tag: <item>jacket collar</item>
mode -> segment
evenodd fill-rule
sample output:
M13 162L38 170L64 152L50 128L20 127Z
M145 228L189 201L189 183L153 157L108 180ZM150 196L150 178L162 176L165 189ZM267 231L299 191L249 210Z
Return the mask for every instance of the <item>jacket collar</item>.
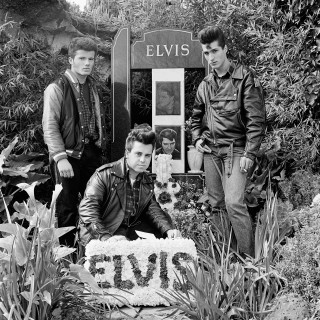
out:
M70 70L72 69L67 69L64 74L72 85L73 85L78 92L80 91L79 84L79 82L75 73ZM87 76L87 79L92 86L93 83L91 75Z
M126 180L127 178L127 168L125 159L124 157L119 160L115 162L114 163L111 170L112 174L123 180ZM153 183L153 181L149 178L147 173L145 171L141 176L141 182L144 183Z
M241 65L237 65L232 61L231 60L230 66L228 72L229 73L231 73L231 77L234 79L237 79L242 80L244 76L243 73L243 69ZM209 75L204 78L204 81L209 82L213 80L213 77L215 77L214 71L209 74Z

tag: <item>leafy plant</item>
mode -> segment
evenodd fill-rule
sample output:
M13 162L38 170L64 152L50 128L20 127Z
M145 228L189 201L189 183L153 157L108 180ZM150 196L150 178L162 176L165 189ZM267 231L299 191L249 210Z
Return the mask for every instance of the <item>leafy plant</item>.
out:
M60 246L58 238L74 227L55 228L55 201L62 187L58 184L53 194L50 208L36 200L34 194L37 181L34 181L30 184L18 182L17 187L26 192L29 197L28 201L21 203L15 202L13 207L16 211L11 216L1 191L2 199L8 222L0 224L1 236L0 243L0 317L11 320L34 319L48 319L52 311L61 305L71 303L77 296L88 309L92 305L103 302L103 292L89 272L83 266L67 262L66 257L73 253L76 249ZM22 167L4 167L14 146L17 141L15 140L0 154L0 178L3 179L3 173L10 174L25 175L28 170L22 171ZM16 219L27 222L28 228L14 222Z
M313 198L320 192L320 178L319 174L314 174L308 170L298 170L291 175L291 177L286 179L281 183L281 187L287 197L293 205L293 209L301 208L302 207L309 206L312 202Z
M286 244L279 248L279 255L280 259L276 265L276 269L283 277L287 278L288 283L285 290L301 294L308 302L316 302L318 299L319 286L320 282L319 263L320 254L319 247L319 243L320 239L318 229L319 231L320 221L319 208L304 207L290 213L288 218L300 222L295 229L294 237L289 238L286 240Z
M41 124L43 99L43 92L46 86L52 81L65 65L65 61L63 56L53 55L44 43L29 36L21 32L19 38L14 38L0 45L0 87L1 93L0 102L1 106L0 113L0 129L4 134L0 138L0 143L5 146L13 137L18 136L18 141L16 148L19 152L43 151L44 147Z
M7 148L3 149L0 155L0 216L3 221L11 222L10 217L6 211L7 205L9 205L17 192L22 191L18 188L18 184L23 183L30 184L35 183L38 185L47 181L51 177L48 175L35 172L43 168L45 162L37 160L43 156L43 154L35 153L23 154L19 155L11 154L12 151L18 143L18 137L15 137L9 144Z
M181 285L183 289L187 283L191 284L193 291L169 292L168 300L174 309L173 314L179 310L181 310L194 319L200 320L215 319L229 319L235 316L244 319L262 319L270 310L270 302L284 286L287 280L274 268L278 258L278 247L283 240L287 231L279 226L277 220L277 198L271 194L267 199L264 213L259 217L255 239L255 257L246 257L245 259L230 249L231 239L221 238L222 234L216 234L214 226L208 226L208 252L199 252L198 261L194 261L194 265L188 269Z

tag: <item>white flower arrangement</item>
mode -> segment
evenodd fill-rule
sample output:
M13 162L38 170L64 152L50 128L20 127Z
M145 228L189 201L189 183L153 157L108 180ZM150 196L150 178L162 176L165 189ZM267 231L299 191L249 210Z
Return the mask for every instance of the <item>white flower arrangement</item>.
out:
M197 254L195 244L191 239L140 239L133 241L103 242L99 240L92 240L86 247L86 257L85 268L89 270L103 289L105 294L105 298L108 303L120 306L124 304L153 306L158 305L168 305L168 301L161 295L167 296L167 291L175 290L181 290L180 284L178 280L185 271L187 266L193 267L193 260L197 258ZM113 295L117 295L116 299Z
M176 196L175 196L180 190L180 185L173 179L171 175L172 171L172 156L167 154L161 154L156 157L156 174L157 174L154 188L156 200L157 200L163 210L166 210L169 214L174 209L174 205L177 201Z

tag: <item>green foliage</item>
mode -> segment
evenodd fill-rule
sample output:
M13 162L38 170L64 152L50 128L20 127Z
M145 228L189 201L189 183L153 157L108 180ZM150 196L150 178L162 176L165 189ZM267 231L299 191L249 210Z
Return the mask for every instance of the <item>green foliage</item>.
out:
M319 106L319 83L320 77L319 73L315 72L315 67L310 60L310 47L311 42L308 37L312 31L312 25L308 24L287 33L282 33L277 30L273 30L268 33L261 34L260 30L248 31L252 36L259 37L265 49L258 57L258 63L256 69L266 93L266 106L268 114L269 137L274 139L280 137L281 143L282 159L290 159L295 163L297 167L316 169L316 165L318 160L317 151L319 144L319 138L317 133L319 129L319 125L316 111Z
M34 192L37 180L31 184L21 183L16 185L28 194L29 198L27 202L21 203L15 202L14 206L15 212L11 218L6 205L4 201L9 223L0 223L0 318L12 320L33 319L45 320L50 318L53 310L57 311L59 306L68 304L80 300L82 305L88 309L94 309L108 313L105 306L96 308L90 306L103 302L103 290L99 287L94 278L82 265L69 263L65 258L77 250L59 245L59 237L75 227L55 228L55 203L61 189L61 185L57 185L53 194L50 208L35 199ZM0 154L0 178L4 172L2 164L14 147L14 142ZM24 221L25 227L15 222L15 220ZM13 170L9 172L19 172Z
M174 210L171 214L175 227L181 232L182 237L191 239L195 241L199 241L202 236L206 236L206 230L209 224L207 220L203 214L194 208L188 208L190 209L178 210Z
M59 274L61 270L55 263L75 250L73 249L59 247L58 237L68 231L69 228L63 231L54 228L54 210L47 209L46 206L33 199L34 185L19 185L31 195L29 202L25 204L20 204L16 203L15 207L19 211L16 215L29 221L29 226L27 229L17 224L11 223L0 225L0 230L3 236L0 240L0 247L3 248L1 256L1 314L6 315L11 314L13 319L33 318L42 319L46 319L50 312L51 306L56 306L59 301L62 297L62 289L65 284L70 281L70 277Z
M0 315L12 320L33 319L45 320L49 318L53 310L63 305L79 300L81 304L90 309L90 304L101 303L103 292L96 282L93 276L81 264L72 264L65 259L77 249L60 246L58 238L75 227L55 228L55 202L58 195L61 190L61 186L57 186L53 194L51 205L49 209L34 198L34 190L35 182L31 185L19 183L19 187L26 191L30 197L27 203L15 203L16 212L12 218L27 221L29 226L25 228L16 223L0 224L0 230L2 237L0 243L1 252L0 257ZM89 302L87 306L85 300Z
M257 155L254 165L249 169L247 182L245 192L245 201L251 213L257 213L264 205L266 198L268 188L271 187L274 192L279 191L279 182L284 181L285 171L285 163L279 159L278 153L280 149L280 139L275 139L277 140L263 143Z
M284 29L289 29L293 26L300 26L307 21L311 19L317 24L316 18L320 16L320 10L319 3L315 0L298 0L294 1L286 0L276 0L274 1L276 12L276 16L282 23Z
M43 92L45 88L56 76L61 70L65 62L63 57L58 55L53 55L48 50L44 43L20 32L20 37L10 40L0 46L0 89L1 93L0 102L0 131L3 133L0 138L0 144L5 145L14 137L18 135L19 141L15 149L21 152L38 151L43 151L44 147L41 124L43 99Z
M11 222L10 214L7 206L14 198L15 193L19 192L18 185L22 183L27 184L36 184L38 185L47 181L51 177L48 175L35 172L43 168L44 162L38 160L44 155L37 153L31 153L19 155L10 154L18 142L18 138L16 136L15 138L8 146L8 147L2 150L0 156L0 214L1 222L8 221L6 222Z
M242 265L238 263L230 264L229 255L221 253L223 258L220 265L216 259L210 256L200 255L198 262L194 262L193 266L188 268L185 277L181 283L181 288L186 288L188 282L192 287L193 291L181 291L171 292L168 300L172 307L183 311L193 319L202 320L208 319L212 320L229 319L233 316L242 316L244 312L239 303L239 299L241 296L241 286L243 285L244 269ZM214 255L215 250L213 242L211 244L212 255ZM211 234L212 242L215 237Z
M270 310L270 303L284 286L286 279L274 268L278 260L278 249L288 230L280 227L277 220L277 201L276 197L267 198L265 209L258 221L255 239L255 258L250 257L242 258L230 248L230 242L217 233L213 225L207 225L206 232L207 240L207 251L199 251L199 259L187 272L182 284L182 289L187 282L191 284L193 291L177 292L169 292L169 299L173 309L183 310L188 315L197 320L214 319L229 319L236 316L242 319L262 319Z
M320 222L319 207L311 208L305 207L301 209L293 211L290 215L291 218L298 220L301 227L299 230L297 227L294 237L288 238L285 245L280 248L279 254L281 258L279 262L277 263L276 268L281 275L287 278L288 283L286 289L290 292L295 292L301 294L306 300L315 302L318 301L320 280L319 264L320 258L319 244L320 238L319 232Z
M309 206L312 202L313 198L320 192L320 178L319 174L313 174L312 172L304 170L299 170L294 172L290 178L286 178L283 182L280 183L280 186L287 198L293 204L293 209L300 208L305 206Z

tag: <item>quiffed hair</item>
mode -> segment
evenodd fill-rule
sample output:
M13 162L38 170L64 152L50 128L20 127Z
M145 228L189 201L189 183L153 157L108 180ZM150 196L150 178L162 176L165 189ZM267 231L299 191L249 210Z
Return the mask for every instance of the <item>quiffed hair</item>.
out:
M201 44L209 44L214 41L218 41L219 46L222 48L224 48L226 43L226 39L222 29L216 26L208 26L200 31L198 35L198 37L200 41Z
M76 37L71 40L71 41L68 48L68 53L69 57L74 58L75 55L77 50L94 51L96 57L98 49L97 45L93 39L86 37Z
M134 141L137 141L142 143L146 145L151 144L154 149L156 140L156 135L149 124L145 123L144 124L136 125L135 126L130 132L126 140L126 150L130 152L132 148Z
M163 138L166 138L172 141L174 138L175 140L177 136L177 132L174 130L170 128L166 128L161 131L159 135L159 140L161 144L163 140Z

